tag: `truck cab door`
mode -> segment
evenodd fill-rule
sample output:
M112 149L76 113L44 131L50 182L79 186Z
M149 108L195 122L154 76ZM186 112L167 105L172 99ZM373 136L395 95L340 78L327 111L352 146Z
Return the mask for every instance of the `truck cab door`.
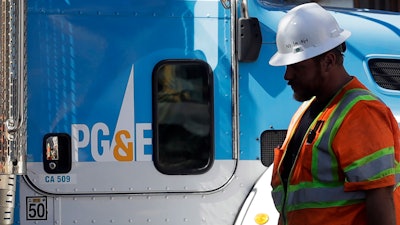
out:
M237 162L234 157L232 143L231 81L230 10L223 7L219 1L181 1L177 0L159 1L97 1L86 1L28 2L28 62L29 79L28 126L28 169L26 180L36 190L57 195L120 193L205 192L217 190L227 184L234 174Z

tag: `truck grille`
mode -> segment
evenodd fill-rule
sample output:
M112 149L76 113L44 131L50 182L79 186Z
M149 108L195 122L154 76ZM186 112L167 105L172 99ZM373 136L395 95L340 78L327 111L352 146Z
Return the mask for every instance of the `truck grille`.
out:
M274 150L277 146L281 146L285 138L287 131L288 130L265 130L261 135L261 160L263 165L268 167L273 163L274 157Z
M373 78L378 85L383 88L391 90L400 90L400 59L372 59L368 61L368 65Z

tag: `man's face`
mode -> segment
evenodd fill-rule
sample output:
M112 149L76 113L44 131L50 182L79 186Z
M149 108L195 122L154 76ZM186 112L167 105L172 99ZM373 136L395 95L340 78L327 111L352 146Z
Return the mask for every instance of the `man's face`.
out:
M314 96L316 96L323 91L323 85L322 87L323 81L321 71L320 63L313 59L310 59L294 64L287 66L285 74L284 79L288 81L288 85L290 85L294 92L294 98L298 101L302 102L310 99Z

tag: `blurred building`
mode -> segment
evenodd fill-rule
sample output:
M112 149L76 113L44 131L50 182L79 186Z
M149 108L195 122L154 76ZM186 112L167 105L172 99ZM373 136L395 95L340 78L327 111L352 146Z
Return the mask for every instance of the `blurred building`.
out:
M395 11L400 12L400 0L353 0L354 4L354 8L361 8L378 9L382 10Z
M374 9L390 11L400 12L400 0L283 0L285 1L283 2L300 4L308 2L316 2L324 6L340 7L347 8L353 8L370 9Z

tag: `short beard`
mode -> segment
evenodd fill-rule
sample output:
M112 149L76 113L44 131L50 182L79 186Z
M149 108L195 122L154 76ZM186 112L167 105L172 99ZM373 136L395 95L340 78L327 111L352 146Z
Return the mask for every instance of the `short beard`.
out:
M309 95L305 96L302 96L295 93L294 92L293 96L296 101L303 102L310 100L313 96L307 96Z
M317 82L318 82L317 86L314 87L314 89L306 91L303 93L299 94L295 92L294 91L293 96L295 100L300 102L304 102L309 100L315 96L317 96L320 90L323 81L321 79L323 78L319 77L318 78ZM316 56L318 57L314 58L314 62L316 67L316 74L322 74L322 70L320 60L321 62L321 57Z

